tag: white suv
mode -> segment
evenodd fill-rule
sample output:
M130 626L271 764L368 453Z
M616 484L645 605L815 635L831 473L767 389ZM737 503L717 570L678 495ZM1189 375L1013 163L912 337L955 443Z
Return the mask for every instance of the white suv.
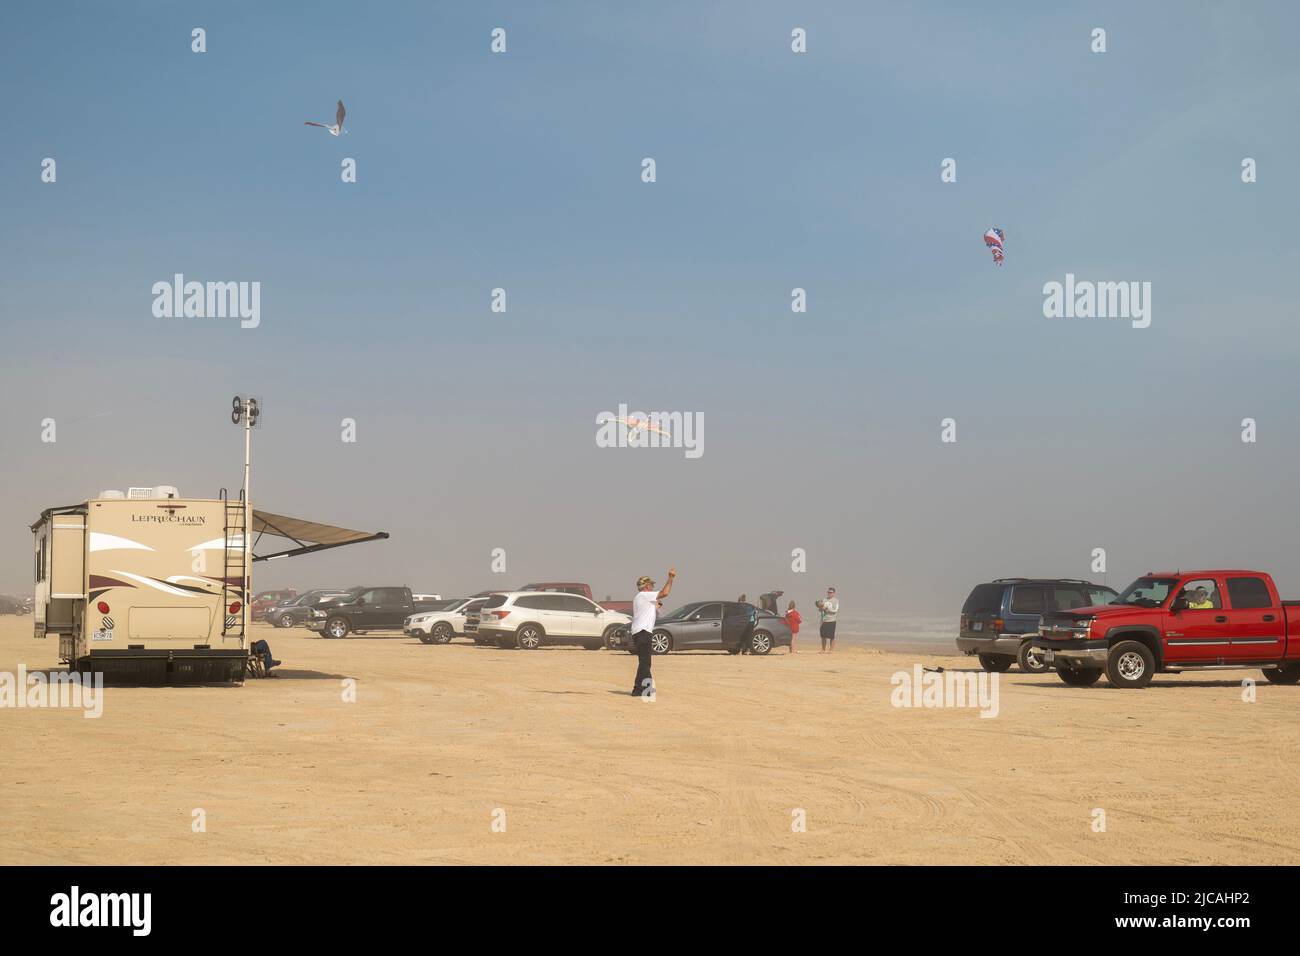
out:
M403 627L404 633L418 637L424 644L447 644L455 635L465 635L466 614L469 610L477 611L487 599L481 598L465 598L456 600L443 610L416 613L406 618Z
M518 591L497 593L487 598L481 610L477 634L483 641L495 641L499 646L535 649L543 645L566 644L579 645L593 650L618 643L617 637L630 625L630 617L624 613L607 610L582 596L556 592Z

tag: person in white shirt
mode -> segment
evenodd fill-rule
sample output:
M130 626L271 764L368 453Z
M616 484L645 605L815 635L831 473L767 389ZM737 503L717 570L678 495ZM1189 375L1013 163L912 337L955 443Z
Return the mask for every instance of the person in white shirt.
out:
M670 568L666 585L661 591L655 591L655 582L648 576L638 577L637 592L634 596L632 618L629 628L630 638L638 658L638 666L631 695L636 696L653 696L655 692L651 671L652 648L651 639L655 625L659 602L670 594L676 574L675 568Z
M830 587L827 591L827 598L815 602L821 616L820 634L822 649L819 653L826 653L833 652L838 611L839 605L835 587Z

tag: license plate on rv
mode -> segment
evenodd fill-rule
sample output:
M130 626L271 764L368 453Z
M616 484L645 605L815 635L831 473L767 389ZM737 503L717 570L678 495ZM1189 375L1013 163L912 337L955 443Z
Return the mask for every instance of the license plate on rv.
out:
M94 630L92 633L92 641L112 641L112 631L107 629L103 630Z
M983 622L979 621L971 623L971 631L983 631Z

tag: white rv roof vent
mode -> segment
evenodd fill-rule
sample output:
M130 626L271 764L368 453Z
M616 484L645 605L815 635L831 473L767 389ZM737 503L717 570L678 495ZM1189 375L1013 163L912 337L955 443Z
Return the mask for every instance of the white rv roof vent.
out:
M154 489L156 498L179 498L179 491L175 486L165 485L159 485Z
M132 500L151 499L155 496L153 487L129 487L127 497Z
M112 500L120 500L125 499L125 495L122 491L113 489L108 489L101 492L98 497L101 499Z

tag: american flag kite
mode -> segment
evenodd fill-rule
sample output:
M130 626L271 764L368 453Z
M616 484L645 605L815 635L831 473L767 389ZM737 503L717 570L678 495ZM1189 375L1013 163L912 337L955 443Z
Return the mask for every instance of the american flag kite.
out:
M995 264L1002 265L1004 258L1003 245L1005 237L1003 230L995 227L986 231L984 235L984 239L986 246L990 248Z

